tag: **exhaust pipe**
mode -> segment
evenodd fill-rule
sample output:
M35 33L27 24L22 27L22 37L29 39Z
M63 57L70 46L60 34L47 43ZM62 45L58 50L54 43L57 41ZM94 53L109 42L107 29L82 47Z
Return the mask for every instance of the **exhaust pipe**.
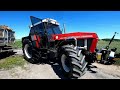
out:
M65 35L65 24L63 24L64 32Z

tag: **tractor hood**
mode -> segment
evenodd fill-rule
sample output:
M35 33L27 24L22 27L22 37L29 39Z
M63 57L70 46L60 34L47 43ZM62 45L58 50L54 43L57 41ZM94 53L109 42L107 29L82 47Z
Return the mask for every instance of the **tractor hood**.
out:
M86 32L76 32L74 33L70 33L62 34L58 34L52 35L52 40L63 40L68 38L72 38L73 37L77 39L82 39L93 38L98 39L98 37L96 33Z

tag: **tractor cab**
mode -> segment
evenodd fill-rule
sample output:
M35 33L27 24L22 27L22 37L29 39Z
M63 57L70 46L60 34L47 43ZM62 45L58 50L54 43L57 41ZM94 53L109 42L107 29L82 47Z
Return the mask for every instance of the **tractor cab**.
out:
M49 46L47 44L48 42L52 42L52 35L61 34L62 34L62 32L59 27L59 24L56 20L48 18L44 19L40 19L32 16L30 17L32 25L28 27L30 27L30 36L33 38L37 37L35 38L39 40L37 41L42 44L41 46L47 46L45 47ZM39 48L39 45L37 45L38 46ZM40 40L41 38L41 42Z
M62 34L62 32L59 27L59 24L56 20L48 18L44 19L40 19L32 16L30 17L31 19L32 26L31 24L30 28L34 27L37 28L38 32L41 33L45 33L49 36L53 35L54 34ZM39 29L39 30L38 31L38 29Z

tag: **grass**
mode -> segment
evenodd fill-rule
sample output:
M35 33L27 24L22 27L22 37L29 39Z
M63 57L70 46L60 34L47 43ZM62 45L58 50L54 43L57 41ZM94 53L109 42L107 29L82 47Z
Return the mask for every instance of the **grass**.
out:
M120 48L119 44L120 46L120 41L113 41L110 46L110 50L111 48L115 48L116 46L117 49L116 54L120 53ZM102 40L98 41L97 47L98 49L105 48L109 43L109 41L105 41Z
M0 62L0 69L4 69L6 70L16 67L14 66L19 66L24 67L24 65L26 62L23 58L23 56L15 55L17 56L11 56L4 59L1 59Z
M21 40L16 40L14 45L13 43L13 48L19 49L17 48L22 48L22 44Z

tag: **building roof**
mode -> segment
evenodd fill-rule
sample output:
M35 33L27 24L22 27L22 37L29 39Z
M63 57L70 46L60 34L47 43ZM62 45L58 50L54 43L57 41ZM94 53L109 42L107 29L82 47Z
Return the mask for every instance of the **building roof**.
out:
M0 29L3 29L11 31L13 30L9 27L5 25L0 25Z

